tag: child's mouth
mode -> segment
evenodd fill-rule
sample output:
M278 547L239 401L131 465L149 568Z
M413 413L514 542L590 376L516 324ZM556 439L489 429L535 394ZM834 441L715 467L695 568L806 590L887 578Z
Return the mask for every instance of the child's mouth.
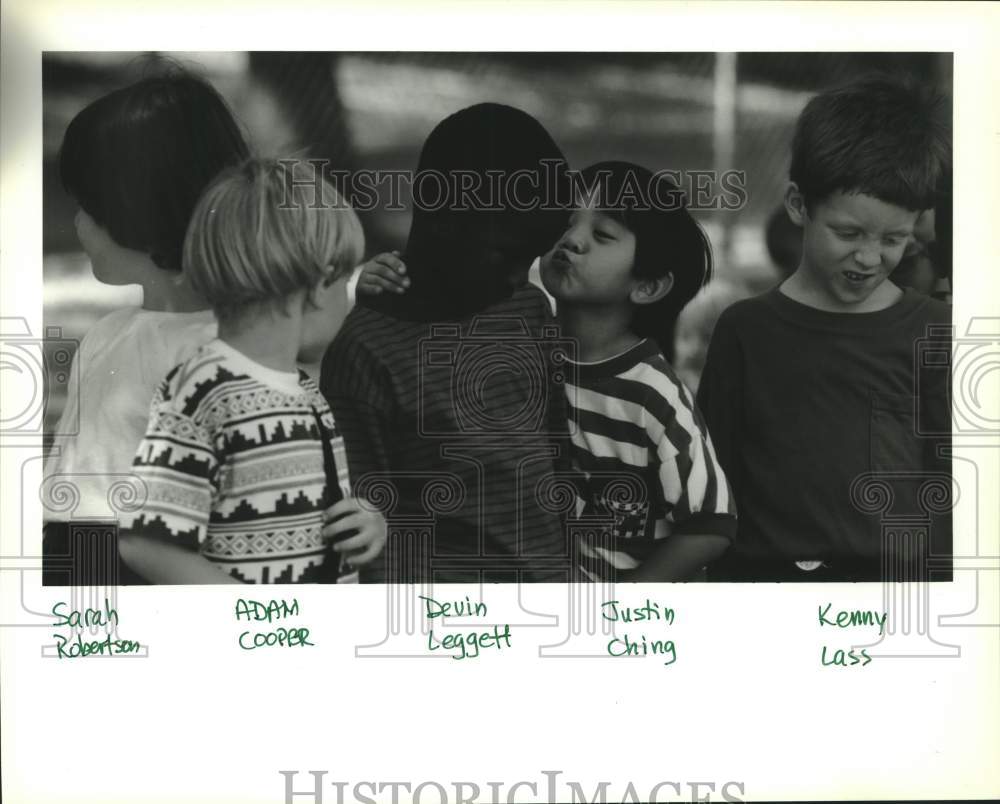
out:
M843 271L842 274L847 280L853 284L862 284L876 276L876 274L864 274L852 271Z
M572 263L565 251L561 250L557 250L552 256L550 260L551 264L564 270L572 266Z

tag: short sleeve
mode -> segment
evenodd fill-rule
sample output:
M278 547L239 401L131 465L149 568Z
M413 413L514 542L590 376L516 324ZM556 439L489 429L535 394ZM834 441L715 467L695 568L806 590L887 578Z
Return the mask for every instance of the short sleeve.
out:
M724 471L718 460L703 419L686 387L678 379L661 374L655 382L646 405L645 428L655 453L661 490L672 532L705 532L718 533L731 539L735 533L736 511L733 495Z
M218 461L212 438L205 428L191 417L176 410L164 397L168 384L166 380L154 395L146 433L137 451L133 464L133 471L145 487L144 501L141 507L121 524L133 534L162 539L197 550L205 536L217 488Z

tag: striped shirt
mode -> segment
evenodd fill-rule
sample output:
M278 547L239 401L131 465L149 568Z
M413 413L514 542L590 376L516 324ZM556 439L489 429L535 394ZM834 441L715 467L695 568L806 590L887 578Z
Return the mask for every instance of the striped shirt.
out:
M146 486L146 500L121 526L139 535L169 540L191 548L240 581L255 583L281 583L349 580L337 577L339 564L322 537L323 510L350 492L344 448L332 415L316 384L303 372L279 372L257 364L222 341L215 339L167 375L153 398L148 426L132 468Z
M731 538L735 531L735 504L703 421L690 394L652 340L644 340L622 354L600 362L576 364L577 384L567 386L572 428L572 459L578 478L577 521L597 523L596 528L576 527L578 568L590 581L608 577L613 571L635 569L651 553L657 541L675 533L713 533Z
M554 383L550 346L559 339L546 300L538 289L524 286L507 299L468 319L440 324L397 319L366 307L355 307L324 358L320 384L345 437L351 473L359 496L370 479L389 485L389 540L384 559L362 569L363 581L434 579L440 581L565 581L568 577L569 548L558 510L547 508L539 500L538 490L553 473L560 448L552 434L565 431L566 412L562 388Z

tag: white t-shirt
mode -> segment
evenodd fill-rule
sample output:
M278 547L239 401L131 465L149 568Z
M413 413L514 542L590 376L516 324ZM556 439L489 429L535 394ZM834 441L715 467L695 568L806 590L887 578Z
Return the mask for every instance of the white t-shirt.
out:
M211 310L189 313L153 312L132 307L114 312L98 321L85 336L73 360L66 404L54 435L54 451L45 464L45 482L41 493L45 520L63 520L95 517L108 518L118 514L109 502L109 493L129 495L127 487L115 487L129 477L137 448L145 433L153 393L167 373L217 336L217 323ZM75 507L71 498L78 496Z

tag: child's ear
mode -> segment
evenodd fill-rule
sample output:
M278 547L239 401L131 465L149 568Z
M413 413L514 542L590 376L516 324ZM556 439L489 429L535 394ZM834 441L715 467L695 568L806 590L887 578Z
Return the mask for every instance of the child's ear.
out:
M330 265L326 270L322 277L312 291L314 297L330 292L334 285L340 280L346 278L342 274L338 274L334 268Z
M312 286L299 292L294 295L302 313L307 314L316 310L321 309L324 305L325 297L331 283L329 274L325 274Z
M808 213L806 208L805 199L795 182L790 182L786 190L784 201L784 205L791 221L797 226L803 226Z
M651 304L658 301L667 295L673 287L674 279L672 272L662 277L639 280L634 283L629 295L630 301L635 304Z

